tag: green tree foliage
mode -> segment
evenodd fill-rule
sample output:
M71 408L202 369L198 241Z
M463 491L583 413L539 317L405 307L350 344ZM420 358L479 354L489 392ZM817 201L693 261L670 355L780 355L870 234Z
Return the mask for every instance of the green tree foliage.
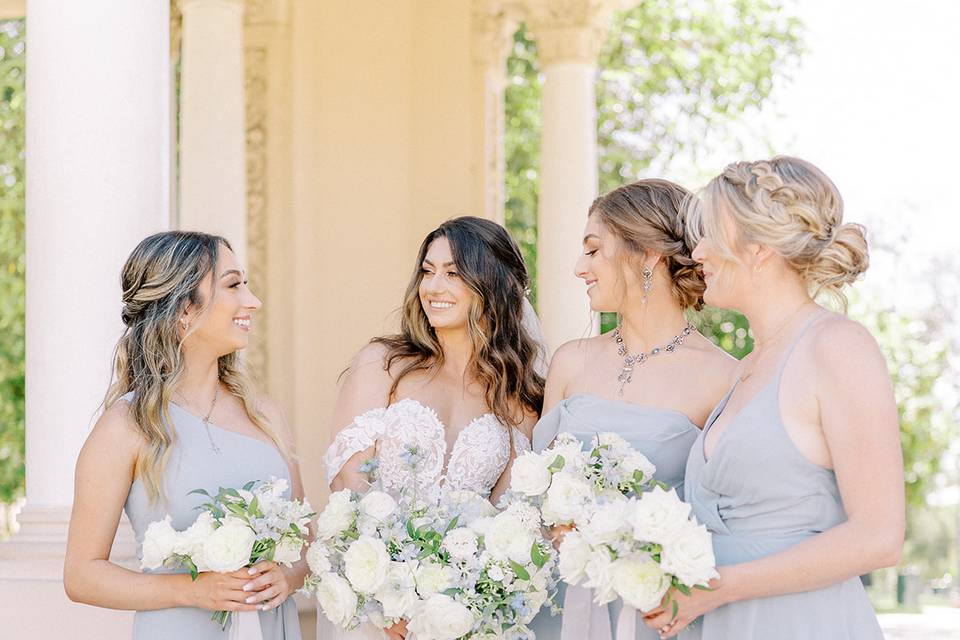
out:
M0 502L10 502L24 494L24 317L25 295L24 188L24 28L24 20L0 21L0 135Z
M709 138L726 140L725 125L748 109L762 105L770 95L774 78L787 72L798 60L802 26L787 9L790 0L651 0L616 15L598 62L600 71L597 84L599 187L602 192L643 176L653 163L662 167L680 151L695 156ZM541 124L540 119L541 84L536 45L523 26L515 35L513 51L507 62L509 82L505 93L506 109L506 224L521 246L528 263L535 270L537 198Z

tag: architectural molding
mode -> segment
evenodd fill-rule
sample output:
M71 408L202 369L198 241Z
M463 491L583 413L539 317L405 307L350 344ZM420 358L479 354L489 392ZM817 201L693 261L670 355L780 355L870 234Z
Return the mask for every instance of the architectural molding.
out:
M518 0L517 5L529 27L531 35L536 41L542 66L564 62L595 64L599 52L605 41L613 13L618 10L635 4L635 0Z
M246 133L247 269L253 290L264 303L256 318L257 330L246 353L247 365L258 380L266 381L268 372L267 340L269 323L268 250L269 178L268 170L269 144L268 113L268 73L269 52L266 45L247 45L244 53L245 67Z
M289 0L245 0L246 7L245 16L245 20L248 25L263 24L279 24L286 23L289 18Z

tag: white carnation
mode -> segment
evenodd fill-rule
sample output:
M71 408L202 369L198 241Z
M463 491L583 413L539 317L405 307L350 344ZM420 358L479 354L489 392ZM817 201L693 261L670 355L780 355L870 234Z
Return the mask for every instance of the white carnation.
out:
M383 521L393 513L397 506L397 502L393 497L386 493L381 491L371 490L360 501L359 506L362 513L378 521Z
M517 517L521 521L522 525L532 531L540 531L541 527L541 517L540 510L526 502L519 501L511 504L504 511Z
M234 518L226 518L219 527L208 536L203 545L202 554L204 563L210 571L225 573L235 571L247 565L250 561L250 557L255 541L255 533L248 525L241 520Z
M309 546L306 555L306 559L311 572L315 575L319 576L331 571L331 564L329 558L329 551L322 543L315 543Z
M413 636L427 640L455 640L467 634L472 628L474 624L473 614L463 605L448 596L441 594L435 594L415 608L407 628Z
M559 549L559 557L558 568L561 579L569 584L576 585L586 577L585 569L593 549L583 536L577 531L569 531L565 535Z
M670 581L654 560L644 556L620 557L612 563L609 570L612 577L613 588L623 599L629 605L641 611L649 611L659 606L664 595L670 586Z
M712 543L711 535L705 526L689 521L683 529L663 546L661 557L661 566L663 570L677 577L683 585L691 586L698 585L707 586L710 580L719 576L715 568L715 559Z
M357 594L353 590L347 580L334 573L327 573L321 579L316 590L316 597L323 612L332 623L340 627L345 628L350 624L355 615L358 602Z
M329 501L317 520L317 539L322 540L328 540L339 535L352 524L356 513L356 505L351 499L351 493L349 489L344 489L330 495Z
M633 500L628 510L628 519L634 530L634 537L639 541L647 541L656 543L661 545L667 543L683 530L689 521L690 505L680 500L673 488L666 492L658 486L652 490L645 493L637 500Z
M344 565L344 574L358 593L371 594L380 588L386 580L390 561L389 555L383 542L379 539L368 536L361 536L352 543L343 555Z
M555 456L543 455L531 452L526 452L514 460L510 471L511 479L510 489L529 497L534 497L543 494L550 485L551 473L548 469Z
M141 569L156 569L162 566L167 559L174 553L179 541L179 533L171 526L171 516L167 515L163 520L150 523L145 533L142 548Z
M467 560L473 557L477 553L478 547L478 538L476 533L470 529L465 527L461 527L453 529L447 533L443 540L442 544L443 548L447 550L451 557L457 560Z

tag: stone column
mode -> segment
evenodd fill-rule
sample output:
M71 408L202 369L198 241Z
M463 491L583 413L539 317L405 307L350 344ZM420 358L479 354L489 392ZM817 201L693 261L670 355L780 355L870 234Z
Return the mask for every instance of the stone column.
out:
M504 92L506 80L506 62L518 23L516 11L503 2L496 0L473 0L471 7L473 76L473 104L477 114L473 134L473 159L474 183L472 211L503 224L505 199L504 182L505 157L504 152Z
M62 637L64 628L73 639L129 636L130 613L99 610L67 602L62 585L62 568L76 456L90 429L110 381L112 352L121 330L119 273L126 256L143 237L167 227L169 204L169 1L145 0L140 2L29 0L27 10L26 200L27 283L26 288L26 506L20 518L21 531L0 547L0 599L4 604L4 637ZM129 541L129 527L122 522L119 539Z
M528 24L537 43L544 81L538 232L538 299L540 315L549 347L554 349L567 340L590 335L596 326L582 283L574 277L573 268L581 243L588 207L597 194L598 185L595 88L598 52L603 43L611 15L617 3L601 0L531 0L525 3Z
M178 228L205 231L225 236L231 243L241 262L245 264L247 239L246 222L246 139L244 85L244 0L179 0L182 19L181 46L180 157L180 194Z

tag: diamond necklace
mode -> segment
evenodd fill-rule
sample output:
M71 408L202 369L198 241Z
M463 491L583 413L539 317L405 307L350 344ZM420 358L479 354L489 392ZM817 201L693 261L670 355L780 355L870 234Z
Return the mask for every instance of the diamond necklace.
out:
M641 352L634 354L630 354L626 345L623 340L620 326L616 328L613 336L618 348L618 354L624 358L623 368L618 376L619 388L617 393L618 397L622 397L625 385L631 382L634 368L644 363L648 358L657 356L664 352L669 353L674 353L688 335L692 334L694 327L688 322L680 333L664 346L653 348L649 353Z

